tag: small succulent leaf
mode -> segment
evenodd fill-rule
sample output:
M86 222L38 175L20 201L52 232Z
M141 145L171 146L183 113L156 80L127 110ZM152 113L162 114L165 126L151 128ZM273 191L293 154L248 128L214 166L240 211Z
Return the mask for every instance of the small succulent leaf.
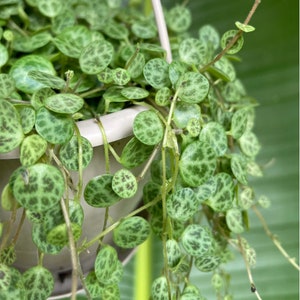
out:
M129 142L125 145L123 149L120 157L120 161L123 166L129 169L131 169L141 164L148 159L152 152L154 148L154 147L150 145L150 146L143 143L139 141L136 137L132 137Z
M200 141L207 142L214 150L216 154L216 156L223 156L226 152L228 147L227 144L227 138L226 133L223 127L223 126L216 122L210 122L206 124L205 124L202 129L199 137Z
M206 77L203 75L199 73L195 72L186 72L185 74L181 76L177 83L176 89L179 90L178 93L178 97L183 101L189 103L199 103L205 99L208 93L209 89L209 83Z
M53 39L55 46L65 55L69 57L75 58L79 58L84 49L92 40L92 35L90 30L86 27L82 25L76 25L74 26L65 28L62 32Z
M201 293L199 289L196 285L189 283L185 286L185 287L183 291L183 295L187 295L187 294L195 296L201 296ZM197 299L198 300L202 300L202 298L198 299L197 297L195 300ZM190 298L185 299L187 300ZM192 300L191 298L190 300Z
M52 88L44 87L33 93L32 98L31 96L30 102L33 107L36 111L41 107L44 106L44 100L49 97L55 94L55 92L51 89Z
M127 98L127 99L132 100L137 100L146 98L149 96L149 92L145 89L138 87L126 87L121 90L121 94Z
M150 233L150 226L148 222L143 218L138 216L134 216L123 220L113 231L113 238L115 243L119 246L123 248L133 248L143 243L148 237Z
M71 10L65 10L61 12L53 18L52 19L52 23L51 30L57 35L61 33L65 28L74 26L76 22L75 13Z
M197 187L204 183L214 174L216 167L216 156L214 151L208 143L201 141L195 141L190 144L184 149L182 153L181 158L179 165L180 173L184 181L192 187Z
M248 210L254 204L255 198L254 192L252 188L250 187L245 187L241 192L239 196L238 202L239 206L242 210Z
M104 70L97 74L97 77L100 82L107 84L109 84L113 82L113 72L111 68L108 67L104 69Z
M132 33L138 38L145 39L151 39L156 37L157 33L157 29L154 22L149 22L149 20L140 20L136 21L132 24L131 29Z
M243 86L240 80L236 79L235 80L226 84L221 91L221 94L227 102L240 102L242 99L246 94Z
M220 37L218 31L212 26L208 24L207 25L203 25L199 30L198 32L199 36L199 39L207 43L209 48L212 48L212 50L217 50L220 44Z
M198 203L200 203L208 199L209 199L209 197L215 193L217 186L216 180L215 177L211 177L205 182L199 186L193 189Z
M35 80L38 82L39 82L45 86L52 88L58 89L62 89L65 87L66 83L64 80L57 76L49 74L45 72L42 72L38 70L32 70L28 72L28 76L34 80Z
M0 291L5 291L9 289L11 282L12 278L11 277L11 272L9 267L3 263L0 263L0 275L1 273L0 280Z
M11 266L16 260L16 253L15 246L13 245L8 246L3 248L2 249L0 253L0 259L1 263L6 264L4 265Z
M242 212L237 208L232 208L226 211L226 223L231 232L238 234L242 233L244 230L243 223Z
M107 286L106 284L102 292L102 299L107 299L118 300L122 299L120 297L120 289L118 284L108 284Z
M246 131L241 137L239 140L240 147L242 151L246 156L251 157L255 157L259 152L261 147L257 137L252 131Z
M181 61L189 65L193 65L197 67L203 65L208 62L209 56L207 45L204 41L194 38L187 38L182 41L179 46L179 50L178 50Z
M10 184L6 184L3 189L1 195L1 206L3 209L8 211L12 211L19 207L19 203L16 200L13 194Z
M195 267L202 272L209 272L213 271L219 266L221 262L221 258L219 256L213 255L203 255L205 256L197 257L195 260Z
M134 53L128 60L126 64L128 73L129 73L130 77L134 79L138 77L143 73L143 69L145 64L145 56L141 53Z
M256 252L254 248L250 247L245 250L245 255L250 267L254 267L256 264Z
M40 89L41 88L45 87L45 85L29 77L28 74L31 71L38 71L46 73L46 74L55 75L55 70L51 62L42 56L31 54L22 57L16 60L10 70L9 75L15 80L16 88L25 93L31 94Z
M54 280L53 276L50 271L45 268L41 266L36 266L29 269L23 273L22 277L24 285L26 292L27 299L31 299L42 300L46 299L50 296L53 291L54 287Z
M21 123L23 130L24 134L26 134L30 133L34 126L35 122L35 118L36 118L35 114L35 110L31 107L24 105L17 105L15 106L20 116Z
M236 78L236 73L235 69L233 65L229 60L229 59L223 56L223 57L214 64L215 69L213 74L217 77L227 82L232 81L234 81Z
M127 84L130 80L130 75L128 71L126 69L122 68L116 68L112 70L112 74L113 82L117 85L123 86Z
M192 217L195 214L199 207L199 204L195 195L194 191L190 188L182 188L178 190L167 199L166 206L167 212L169 216L173 219L176 219L182 221L186 221Z
M233 138L238 139L241 137L246 130L247 126L248 118L248 108L243 108L238 110L232 115L231 127L230 132L233 137Z
M246 158L239 154L233 154L231 158L231 168L232 172L238 181L244 185L246 185L248 184L247 175L247 163Z
M169 105L172 98L172 90L167 87L163 87L156 92L155 97L155 103L160 106L165 106Z
M116 270L118 263L118 258L116 250L112 246L106 245L105 246L101 248L96 257L94 265L95 273L98 280L100 282L105 285L110 279L112 273Z
M50 33L46 32L41 32L35 34L31 36L16 35L14 39L12 44L12 48L16 51L18 51L26 53L31 53L40 48L41 48L46 45L51 41L52 37Z
M124 270L122 263L119 261L117 261L117 265L115 270L114 271L111 275L109 279L106 281L105 285L114 285L119 284L123 276Z
M125 25L121 23L119 23L112 19L108 19L105 25L102 29L104 34L108 36L113 39L120 40L126 40L128 36L129 32L129 31Z
M113 175L109 174L104 174L99 176L98 176L91 179L87 184L84 191L84 197L86 202L90 205L94 207L107 207L112 205L121 200L121 197L116 194L113 190L112 187L112 183Z
M76 95L67 93L59 93L61 94L56 94L49 97L45 99L44 103L47 108L52 111L57 113L66 114L73 114L80 110L84 104L84 100L80 97Z
M212 277L211 279L211 283L213 287L216 291L219 291L224 285L224 280L223 275L222 277L219 273L215 272ZM225 297L224 300L227 300Z
M156 89L159 89L170 85L169 74L169 66L166 60L159 58L155 58L150 60L144 65L143 72L145 78L148 83L149 84Z
M40 212L46 211L57 204L61 200L62 194L63 196L65 186L64 179L60 171L54 166L40 163L28 167L22 172L18 174L14 181L13 188L13 193L17 201L25 208L29 209L33 211Z
M128 100L126 97L121 94L122 88L121 88L117 86L113 86L109 88L104 92L103 97L107 103L123 102L127 102Z
M10 282L10 286L6 289L4 291L1 287L0 294L0 299L6 300L12 299L25 300L24 289L23 281L22 279L22 275L17 269L10 267L9 269L11 278Z
M5 100L0 100L0 153L8 152L14 149L19 146L22 141L24 137L24 134L22 129L20 117L16 109L12 104Z
M151 289L151 295L153 300L162 300L169 299L168 286L167 280L165 276L162 276L157 278L152 282Z
M150 111L145 111L141 112L135 117L133 125L133 132L135 137L143 143L147 145L156 145L162 140L164 132L164 128L162 123L157 114L153 111L148 110Z
M115 193L122 198L128 198L132 197L136 194L138 186L136 178L129 170L125 169L120 169L113 175L112 184L112 188Z
M27 136L23 141L20 148L20 161L23 166L27 167L32 165L38 161L44 154L46 152L47 146L47 142L40 136L36 134L32 134L32 135Z
M69 142L61 147L59 151L59 156L61 160L61 161L66 168L70 170L77 171L79 170L79 151L78 138L74 135ZM90 142L86 138L82 137L80 137L81 146L82 152L82 168L86 168L89 164L93 156L93 148Z
M212 246L213 240L212 236L209 234L207 229L200 225L196 224L191 224L186 227L181 237L181 242L184 249L189 255L197 257L200 257L208 253Z
M27 218L30 222L38 224L43 222L44 221L44 217L43 213L31 211L32 210L27 209L26 212L26 216Z
M85 283L85 285L89 293L92 298L96 298L101 296L104 286L98 280L95 271L90 271L86 277L84 281Z
M175 60L173 60L169 65L169 77L171 82L173 86L176 86L176 84L181 76L188 71L189 71L189 66L185 63L181 61Z
M2 98L6 98L10 96L15 90L15 84L14 80L10 75L6 74L0 74L0 97Z
M258 201L257 199L259 205L263 208L269 208L271 204L271 203L270 199L266 196L265 195L261 195L258 199Z
M168 266L172 268L176 266L179 262L183 254L182 253L178 242L174 239L168 239L166 242L166 250L167 256Z
M176 5L169 10L166 16L166 21L168 28L174 32L179 33L186 31L190 26L192 21L192 17L191 12L186 6L182 5Z
M239 31L237 30L230 30L228 31L227 31L222 35L220 43L223 50L224 49L225 49L228 43L237 35ZM244 40L243 36L240 36L237 41L233 44L227 52L227 54L234 54L238 52L242 49L244 41Z
M63 8L63 2L59 0L40 0L36 3L38 4L37 6L40 12L44 15L48 17L52 18L56 16L60 13Z
M67 142L72 137L74 130L74 122L71 117L67 117L64 115L55 113L50 111L44 107L42 107L37 111L35 127L39 135L43 137L47 142L54 144L63 144Z
M196 104L183 102L178 102L174 110L173 119L174 122L178 128L186 128L188 124L190 119L195 119L200 120L201 116L201 113L200 106Z
M236 21L235 24L237 27L239 29L246 33L253 32L255 29L256 28L252 26L247 24L244 24L238 21Z
M263 175L263 173L261 167L254 161L251 160L247 162L247 173L252 176L258 177L262 177Z
M7 47L6 47L2 44L0 42L0 67L4 66L6 64L9 59L9 55Z
M233 204L234 194L234 183L231 176L229 174L221 172L216 175L215 174L215 178L217 186L216 191L209 199L208 203L214 210L218 212L222 212L226 211L231 208L232 208Z

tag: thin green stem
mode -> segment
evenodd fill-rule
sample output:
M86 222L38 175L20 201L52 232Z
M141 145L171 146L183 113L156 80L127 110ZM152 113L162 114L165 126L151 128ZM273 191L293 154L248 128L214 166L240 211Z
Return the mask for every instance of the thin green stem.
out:
M78 127L75 125L74 127L77 138L78 148L78 175L77 194L75 201L80 202L81 197L83 189L83 155L82 142L82 138Z

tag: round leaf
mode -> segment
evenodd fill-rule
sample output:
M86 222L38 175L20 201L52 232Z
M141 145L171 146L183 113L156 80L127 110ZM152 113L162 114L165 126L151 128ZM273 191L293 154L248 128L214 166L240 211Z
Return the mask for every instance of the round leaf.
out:
M230 30L226 32L225 32L221 38L221 42L220 43L222 48L225 49L227 45L236 35L239 31L237 30ZM243 45L244 41L243 36L240 36L236 42L233 45L227 52L229 54L234 54L240 51Z
M129 170L125 169L120 169L120 170L116 172L113 176L112 183L112 188L115 193L122 198L129 198L134 196L137 191L138 186L136 178Z
M9 58L9 55L7 47L6 47L0 43L0 67L4 66L7 62Z
M239 182L245 185L249 184L248 183L247 176L247 163L244 157L238 154L233 154L231 160L231 169L234 175Z
M199 65L203 65L209 60L207 44L203 41L198 39L192 38L188 38L183 40L179 46L179 56L182 61L189 65L195 65L197 68Z
M121 94L127 98L131 100L142 99L148 97L149 93L148 91L142 88L138 87L126 87L121 90Z
M13 79L10 75L6 74L0 74L0 97L3 98L9 97L14 91L15 89L15 83Z
M128 60L127 64L126 62L127 70L131 78L136 78L140 76L143 72L143 70L145 63L145 58L143 54L141 53L134 53Z
M200 106L196 104L189 103L183 102L178 102L174 110L173 119L173 120L178 128L186 128L188 124L190 119L196 119L200 120L201 114Z
M13 41L12 48L16 51L31 53L37 49L38 49L46 45L51 41L52 37L50 33L46 32L40 32L42 33L37 33L31 36L16 35Z
M197 199L198 203L200 203L206 200L212 195L215 193L217 187L217 183L216 182L215 177L210 177L206 182L194 189L194 192Z
M35 164L27 168L21 173L17 175L14 182L13 189L13 193L17 201L24 207L33 211L39 212L46 211L55 205L60 201L63 194L65 185L63 176L59 170L53 166L44 164Z
M143 39L148 39L155 38L157 34L157 30L155 24L156 23L150 22L147 20L143 20L141 21L137 21L132 24L131 29L133 33L137 37Z
M254 203L255 197L253 189L249 187L245 187L240 194L238 203L239 203L240 208L243 210L248 210Z
M238 234L242 233L244 230L243 225L243 221L242 214L240 210L236 208L230 208L226 213L226 223L231 232Z
M14 107L16 107L19 114L20 115L21 123L23 130L24 134L28 134L33 129L35 122L35 111L32 107L23 105L17 105Z
M117 69L113 69L112 73L112 77L115 84L118 85L125 85L130 81L130 77L129 73L126 69L122 68L115 68Z
M156 113L152 111L145 111L141 112L135 117L133 125L133 132L136 138L146 145L156 145L162 140L164 132L164 128L161 121L160 120Z
M202 272L210 272L214 270L218 267L221 262L221 258L219 256L211 255L204 255L206 256L198 257L195 260L195 267Z
M247 156L251 157L255 157L259 152L261 147L259 142L256 136L253 132L249 131L250 132L246 131L241 137L239 140L239 142L242 152Z
M199 73L193 72L186 72L185 74L181 76L179 80L176 88L179 89L178 93L178 97L183 101L189 103L199 103L204 100L208 93L209 89L209 83L206 77L203 75Z
M160 106L166 106L170 104L170 101L172 97L172 91L167 87L163 87L156 92L155 97L155 103Z
M151 286L151 295L153 300L158 300L169 299L168 286L167 280L165 276L161 276L161 277L156 278L153 282Z
M193 187L199 186L204 183L214 174L216 167L216 157L214 151L208 143L201 141L195 141L187 146L182 153L180 163L179 162L180 173L184 181L188 184Z
M218 31L212 26L208 24L209 25L203 25L199 30L199 39L207 43L209 48L212 48L213 50L217 50L219 46L220 41L220 37Z
M112 180L113 176L110 174L103 174L103 175L92 178L87 184L84 191L84 197L86 202L90 205L94 207L107 207L112 205L117 202L122 198L119 196L113 191L112 186Z
M240 138L246 130L248 121L248 110L247 108L243 108L238 110L233 114L231 124L231 129L230 131L232 136L236 139Z
M252 26L247 24L247 25L242 23L238 21L236 21L235 24L237 27L239 29L247 33L249 32L253 32L255 29L256 28Z
M138 216L134 216L126 219L122 221L116 228L113 232L113 238L115 243L119 246L123 248L133 248L139 245L145 241L148 237L150 233L150 226L148 222L143 218Z
M11 275L10 268L6 265L2 263L0 263L0 290L2 290L4 291L8 289L10 285L11 281Z
M168 264L171 268L176 266L179 262L182 256L182 253L179 245L177 241L173 239L168 239L166 242L166 248Z
M65 87L66 83L64 80L57 76L52 75L47 73L36 70L30 70L32 71L28 72L28 76L34 80L35 80L48 87L56 89L62 89Z
M90 271L92 272L89 272L85 279L85 285L91 297L94 298L100 297L102 293L104 287L103 286L98 280L94 271Z
M170 10L167 14L166 18L167 26L173 31L179 33L183 32L187 30L191 24L192 20L191 12L190 11L186 6L181 5L177 5L170 9Z
M36 3L38 4L38 8L42 14L46 16L51 18L57 16L61 11L63 7L63 2L59 0L40 0Z
M82 98L74 94L60 93L61 94L56 94L49 97L45 99L44 103L47 108L52 111L57 113L68 114L73 114L82 108L84 102Z

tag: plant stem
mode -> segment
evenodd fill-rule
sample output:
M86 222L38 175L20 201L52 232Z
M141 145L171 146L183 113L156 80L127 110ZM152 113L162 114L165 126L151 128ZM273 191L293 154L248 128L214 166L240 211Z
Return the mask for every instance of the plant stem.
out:
M75 132L77 137L78 149L78 173L79 179L78 177L77 192L76 202L80 202L81 197L83 188L83 155L82 142L82 138L78 127L75 123L74 129L75 127Z
M282 246L281 244L274 234L270 231L264 218L256 206L252 206L252 208L256 215L260 221L265 231L266 235L270 237L270 238L274 244L286 259L299 271L300 271L300 268L298 264L296 263L295 258L291 258L289 255Z

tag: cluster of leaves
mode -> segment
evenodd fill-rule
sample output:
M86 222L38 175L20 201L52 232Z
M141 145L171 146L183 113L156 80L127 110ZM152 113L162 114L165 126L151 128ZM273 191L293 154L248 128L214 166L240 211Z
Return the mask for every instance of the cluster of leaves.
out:
M152 299L204 299L197 288L189 283L189 274L192 264L202 272L213 272L214 289L227 296L227 276L220 267L231 258L228 246L232 244L241 249L251 265L255 262L255 252L244 239L243 243L235 237L248 228L247 211L257 200L248 179L249 175L263 176L255 159L261 147L253 131L256 101L248 96L235 71L234 64L238 59L234 54L243 46L243 36L219 59L211 64L218 51L227 47L229 41L241 31L251 31L251 27L237 22L238 29L229 31L222 36L210 25L200 27L198 37L191 37L188 32L191 21L191 14L187 7L179 5L165 12L170 36L173 60L170 64L165 61L166 54L160 45L153 15L146 16L140 13L138 4L122 7L121 1L51 0L8 0L0 3L0 153L6 153L20 146L21 167L14 171L2 193L2 208L12 212L12 221L17 209L23 209L23 215L32 223L32 238L40 253L39 263L21 275L13 266L17 234L11 240L4 224L0 261L0 296L4 299L45 299L52 293L54 282L51 274L42 264L43 254L57 255L73 239L79 243L75 255L85 250L93 243L101 241L104 234L112 230L115 244L123 248L132 248L143 243L152 231L162 239L165 259L162 275L153 282ZM76 120L89 118L117 111L133 104L143 105L148 109L138 114L134 121L132 137L119 156L110 148L120 163L120 169L114 174L108 172L91 179L83 189L79 180L78 186L69 180L69 171L82 172L90 163L93 153L91 143L77 132ZM150 159L150 178L143 188L143 209L149 212L148 220L133 213L121 220L117 220L91 241L81 241L84 215L81 200L93 207L106 209L123 199L130 198L136 194L141 180L131 170ZM120 298L118 284L122 276L122 267L115 249L110 245L101 245L96 257L94 268L82 282L91 298L116 299ZM68 199L70 188L74 193L74 198Z

